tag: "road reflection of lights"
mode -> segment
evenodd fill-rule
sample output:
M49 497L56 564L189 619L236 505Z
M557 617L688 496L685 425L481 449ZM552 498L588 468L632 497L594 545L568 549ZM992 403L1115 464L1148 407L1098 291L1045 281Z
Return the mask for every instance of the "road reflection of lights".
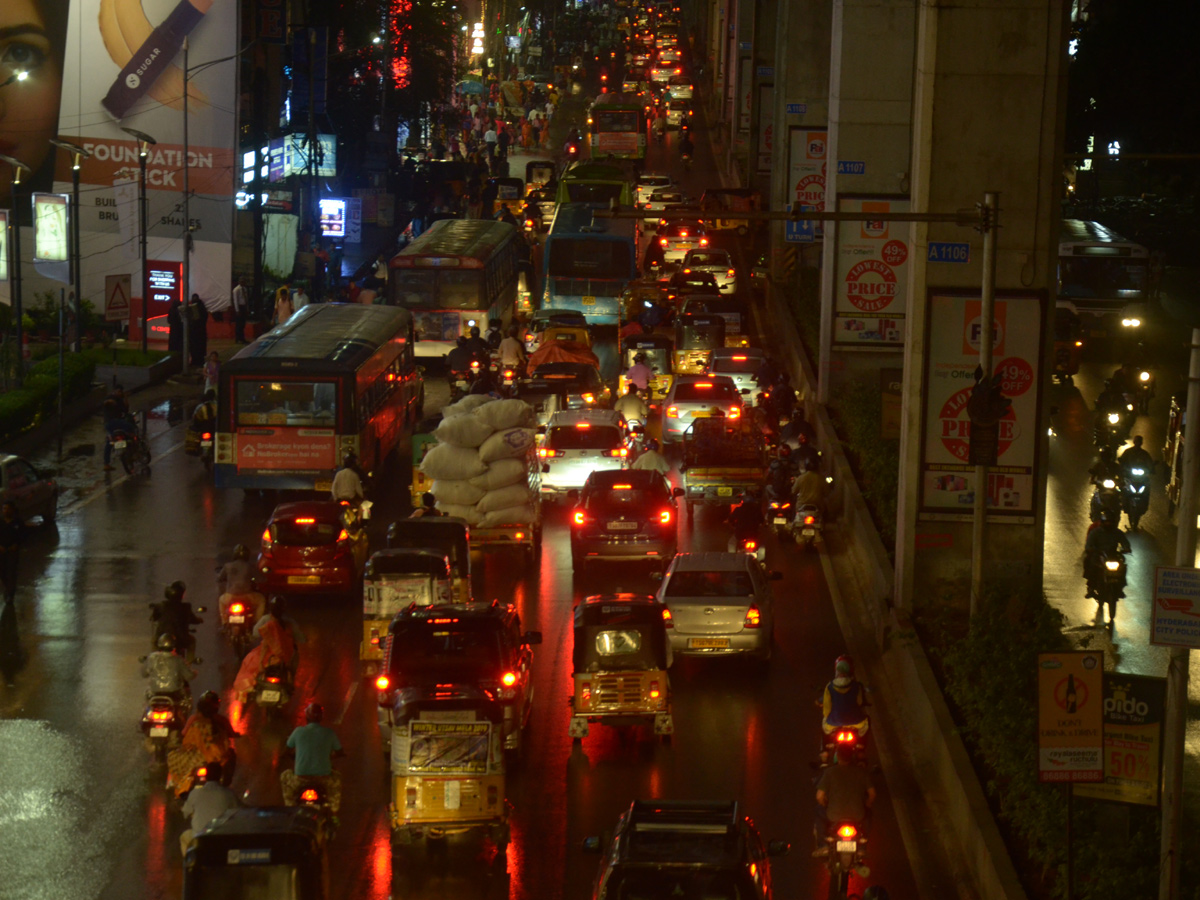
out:
M151 883L161 884L166 877L170 876L175 867L174 846L167 839L167 796L161 791L153 791L149 797L147 812L147 849L145 862L148 879Z
M508 896L517 897L525 895L523 888L525 881L525 862L527 854L529 836L524 831L523 822L514 816L510 816L511 839L507 851L507 869L510 880L510 888ZM496 863L496 872L503 871L499 859Z
M392 835L390 826L386 818L377 820L371 842L370 858L369 897L382 899L391 897L392 868Z
M0 791L0 827L7 826L43 818L53 813L54 797L49 790L37 788L13 791Z

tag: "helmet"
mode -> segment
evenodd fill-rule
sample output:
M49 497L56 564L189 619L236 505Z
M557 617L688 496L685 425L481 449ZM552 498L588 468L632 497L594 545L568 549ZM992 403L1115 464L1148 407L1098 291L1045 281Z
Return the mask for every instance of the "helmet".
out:
M159 650L170 652L174 650L176 646L176 640L173 634L165 633L158 637L156 645Z
M177 580L166 586L164 590L164 597L169 601L174 602L178 602L183 600L186 590L186 584L181 580Z
M307 722L312 723L316 723L322 721L324 713L322 705L314 702L307 705L305 709L305 717Z
M648 357L644 352L637 352L634 357L634 364L642 364L646 362Z
M475 338L480 337L480 330L478 326L471 326L470 331L470 337Z
M247 560L249 557L249 549L243 544L240 543L233 548L233 558L237 560Z
M357 455L352 452L345 454L342 462L344 467L349 468L357 464L358 460Z
M846 655L840 655L835 662L835 674L839 676L853 676L854 671L852 658Z
M436 503L436 496L431 492L423 492L421 499L422 506L426 508L434 508Z
M648 451L657 451L660 445L658 440L653 438L648 438L645 443L645 446Z
M1099 514L1099 519L1102 524L1110 525L1115 523L1115 518L1114 511L1106 507L1107 508L1102 508Z
M877 885L872 885L863 893L863 900L890 900L890 894L884 887Z
M210 717L214 715L218 712L220 704L220 698L218 694L210 690L205 692L201 696L197 702L196 707L198 711Z

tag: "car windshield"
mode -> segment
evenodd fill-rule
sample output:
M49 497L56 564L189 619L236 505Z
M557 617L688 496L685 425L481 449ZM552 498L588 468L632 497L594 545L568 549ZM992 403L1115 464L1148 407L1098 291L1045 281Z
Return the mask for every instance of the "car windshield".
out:
M701 252L693 251L687 258L687 266L721 267L728 268L730 265L728 254L721 252Z
M671 575L665 590L665 597L707 597L742 598L752 596L754 592L749 573L743 570L738 571L680 571Z
M557 450L610 450L618 448L622 441L622 433L618 428L611 426L592 426L584 428L573 426L561 426L550 428L547 437L547 447Z
M495 623L487 620L463 619L447 616L405 623L393 636L390 659L394 670L411 673L434 674L441 672L474 672L480 670L499 670L501 663L501 646Z
M274 534L274 543L286 546L327 546L335 543L341 531L341 524L324 521L311 516L297 516L297 517L277 520L272 523L271 528Z
M730 383L715 382L681 383L676 385L673 400L677 402L724 402L736 399L739 395L735 388Z

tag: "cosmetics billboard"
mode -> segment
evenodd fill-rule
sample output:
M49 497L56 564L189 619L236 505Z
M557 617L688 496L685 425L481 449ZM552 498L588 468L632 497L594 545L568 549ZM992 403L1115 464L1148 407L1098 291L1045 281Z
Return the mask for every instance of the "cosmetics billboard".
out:
M231 247L235 160L236 60L224 59L237 53L238 5L234 0L58 0L57 6L69 7L57 133L61 139L84 146L92 155L82 161L80 213L83 295L102 308L106 276L133 273L133 294L141 296L138 201L140 173L139 140L122 129L128 128L154 139L145 159L149 259L183 260L184 94L187 90L190 207L188 213L194 245L191 262L191 292L199 293L210 308L226 306L231 287ZM71 161L65 152L58 152L53 186L56 193L71 193ZM189 72L185 76L183 44L187 39Z

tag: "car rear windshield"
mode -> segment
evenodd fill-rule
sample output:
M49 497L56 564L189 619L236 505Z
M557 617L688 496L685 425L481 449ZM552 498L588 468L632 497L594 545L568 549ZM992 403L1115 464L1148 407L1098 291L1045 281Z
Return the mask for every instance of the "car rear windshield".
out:
M273 522L271 527L274 534L274 543L286 546L322 546L334 544L342 528L341 524L329 522L306 516L300 516L293 519L283 519Z
M717 358L712 361L711 368L714 373L756 373L761 364L761 359L754 357L744 357L739 359L735 358Z
M393 671L427 674L456 671L498 670L502 661L500 637L495 621L463 619L448 616L443 619L433 618L407 623L393 635L390 656Z
M680 571L671 575L665 593L666 597L714 597L739 598L752 596L754 592L749 573L745 571Z
M659 228L660 235L664 235L670 237L696 237L704 234L704 227L695 222L691 223L669 222Z
M729 267L729 258L727 254L716 252L700 252L694 251L687 257L687 266L698 266Z
M669 176L663 175L644 175L639 178L638 184L645 186L665 186L671 183Z
M683 383L676 386L673 399L677 402L701 402L705 401L722 402L733 400L739 396L734 387L726 383L706 382L699 383Z
M624 512L649 507L654 504L666 503L667 498L662 491L635 489L619 489L607 490L603 489L589 495L586 501L586 507L589 512L602 513L607 511Z
M622 433L618 428L611 426L601 426L593 425L587 428L579 428L575 426L559 426L550 429L547 438L548 447L558 450L610 450L619 447L622 441Z

